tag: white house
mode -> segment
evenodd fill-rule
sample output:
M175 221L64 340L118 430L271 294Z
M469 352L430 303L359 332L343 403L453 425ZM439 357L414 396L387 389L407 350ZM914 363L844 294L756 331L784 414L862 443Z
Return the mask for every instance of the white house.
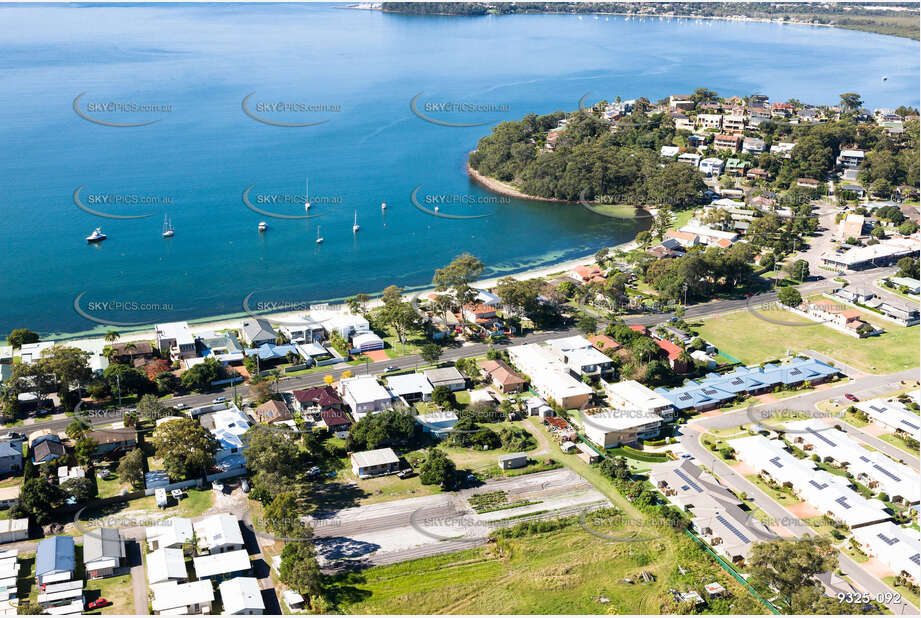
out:
M724 161L716 157L710 157L704 159L699 162L699 168L701 172L708 176L718 176L723 173Z
M339 389L345 403L349 406L357 422L369 414L386 410L392 409L392 398L390 392L380 384L374 376L366 375L340 379Z
M150 589L154 597L151 605L152 611L156 614L211 614L211 605L214 600L214 593L211 580L206 579L184 583L170 581L151 585Z
M222 582L219 586L219 590L225 615L260 615L264 613L265 607L258 581L255 577L237 577Z
M212 577L221 578L232 577L248 573L251 569L251 564L247 550L240 549L223 553L193 557L193 566L197 579L203 579Z
M657 436L660 430L662 418L658 415L633 409L626 409L620 410L606 408L589 415L588 410L581 413L582 427L587 438L604 449L615 447L621 444L632 443L642 439L648 439Z
M157 346L163 355L169 355L173 360L192 358L196 356L196 345L195 338L190 329L188 323L183 321L155 325L155 334Z
M567 409L582 408L590 401L593 391L591 387L572 377L568 369L554 352L547 348L534 343L508 347L510 359L518 369L529 377L531 385L542 398L554 400L557 404Z
M399 472L399 458L391 448L378 449L351 453L350 459L351 459L353 473L360 478L367 478Z
M183 550L178 548L163 547L147 554L146 558L148 583L152 585L169 581L184 582L188 577Z
M202 420L220 446L215 454L215 462L218 467L224 470L230 470L245 465L245 459L242 453L246 446L242 436L251 428L252 424L243 413L234 404L228 408L210 413Z
M386 380L387 386L394 397L401 397L408 403L420 401L429 401L434 388L428 378L423 373L411 373L409 374L398 375L387 377Z
M185 518L174 517L169 519L157 526L153 526L145 528L145 536L150 550L153 551L159 548L179 548L186 543L190 543L193 537L193 529L192 520Z
M901 431L917 440L921 440L921 418L896 399L884 399L881 398L863 401L853 405L863 412L875 422L894 431Z
M193 527L199 548L206 551L210 554L218 554L243 549L245 545L239 522L235 516L229 513L220 513L194 523Z
M679 155L677 160L692 165L695 169L698 168L701 158L700 154L692 153L684 153Z
M885 522L855 530L853 537L867 555L876 558L888 566L897 574L905 574L917 582L919 570L919 552L921 552L921 543L917 532L909 528L903 528L891 522Z

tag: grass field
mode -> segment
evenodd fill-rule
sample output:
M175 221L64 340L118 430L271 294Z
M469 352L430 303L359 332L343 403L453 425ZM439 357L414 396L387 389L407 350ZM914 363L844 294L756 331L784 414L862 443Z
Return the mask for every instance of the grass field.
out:
M881 440L885 441L910 454L918 456L918 448L912 448L900 437L893 433L878 435Z
M101 614L106 615L130 615L135 613L133 600L132 581L130 575L126 574L113 577L91 580L87 581L84 589L87 602L93 601L99 598L104 598L113 603L101 609L90 612L84 614L97 615Z
M895 577L893 576L883 577L883 581L906 599L916 606L919 604L919 594L903 586L897 586L895 583Z
M811 349L830 356L863 371L880 374L902 371L918 364L918 351L921 340L918 327L905 328L890 324L886 325L887 332L882 335L859 340L791 313L776 314L784 321L807 324L803 327L774 324L759 318L746 310L703 321L698 329L701 337L747 364L753 364L782 357L788 349L792 352L804 352Z
M624 613L651 614L675 612L678 608L667 590L701 590L706 583L718 580L733 596L724 607L740 614L763 613L763 608L712 560L692 545L692 541L669 530L660 538L639 542L610 542L590 534L577 522L561 530L501 540L477 549L374 568L333 578L331 594L338 610L351 613L486 613L601 614ZM624 577L639 582L642 570L658 578L653 583L626 583ZM676 568L679 564L688 572L682 576Z

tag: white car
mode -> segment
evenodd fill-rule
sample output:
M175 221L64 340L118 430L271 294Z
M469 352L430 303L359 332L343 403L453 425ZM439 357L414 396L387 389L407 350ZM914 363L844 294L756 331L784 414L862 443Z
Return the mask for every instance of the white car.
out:
M185 403L178 403L173 407L177 410L182 410L186 409L190 406L189 405Z
M219 403L223 403L227 401L227 397L221 396L214 398L211 402L215 404Z

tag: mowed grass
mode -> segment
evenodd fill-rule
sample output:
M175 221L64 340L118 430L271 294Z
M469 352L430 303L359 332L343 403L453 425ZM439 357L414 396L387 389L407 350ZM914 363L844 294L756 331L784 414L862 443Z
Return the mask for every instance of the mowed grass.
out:
M880 336L863 339L856 339L825 326L788 312L771 314L775 319L808 325L800 326L778 325L759 318L746 310L703 321L698 329L701 337L747 364L753 364L782 357L788 349L792 352L818 351L865 372L879 374L894 373L918 365L921 340L918 326L908 328L886 323L887 332Z
M113 577L90 580L86 581L85 590L87 602L93 601L99 598L104 598L113 603L101 609L83 613L88 614L95 614L130 615L135 613L131 575L125 574Z
M333 578L331 595L341 611L350 613L551 614L650 614L673 613L678 609L667 590L701 590L706 583L717 580L732 593L733 613L764 613L764 609L734 580L685 536L666 530L661 538L638 542L610 542L588 533L577 522L561 530L501 540L477 549L374 568ZM643 583L640 574L645 571L655 576L656 582ZM677 568L679 563L688 573L682 576ZM638 534L649 535L649 530L637 530ZM625 583L627 577L638 583Z

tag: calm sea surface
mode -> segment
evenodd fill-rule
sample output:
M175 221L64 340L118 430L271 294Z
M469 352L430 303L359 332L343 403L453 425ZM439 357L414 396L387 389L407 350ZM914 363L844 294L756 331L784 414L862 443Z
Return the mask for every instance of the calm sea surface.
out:
M723 94L767 93L773 99L836 103L841 92L858 91L869 108L919 104L919 45L916 41L826 28L686 20L627 21L622 17L519 16L468 18L398 16L319 5L0 6L0 203L3 256L0 266L0 333L21 326L47 333L74 333L103 328L75 310L109 321L150 322L235 314L250 293L250 308L281 307L376 292L393 282L411 289L430 283L432 270L467 250L487 263L486 275L511 273L573 258L634 237L641 224L599 217L578 207L512 200L502 204L469 180L463 169L467 152L498 121L577 107L579 99L662 97L706 86ZM279 219L249 210L241 197L247 188L252 206L282 215L304 215L301 198L309 175L313 219ZM490 214L480 219L442 219L415 208L410 196L418 186L417 200L424 208L454 215ZM428 123L412 113L409 101L418 94L417 110L441 122L489 125L460 127ZM76 107L89 118L112 123L158 122L130 129L94 123L75 114L74 99L83 93ZM244 113L242 101L249 93L248 111L276 123L323 123L294 128L261 123ZM437 103L472 103L488 110L444 112ZM74 193L83 206L104 214L153 216L139 219L103 219L77 207ZM98 226L110 237L104 243L89 246L84 238ZM175 238L162 238L165 214L175 229ZM294 111L273 112L276 104L295 105ZM321 111L300 111L299 105L328 106ZM261 220L270 226L263 235L256 230ZM351 232L356 212L361 231ZM134 105L162 106L154 112Z

